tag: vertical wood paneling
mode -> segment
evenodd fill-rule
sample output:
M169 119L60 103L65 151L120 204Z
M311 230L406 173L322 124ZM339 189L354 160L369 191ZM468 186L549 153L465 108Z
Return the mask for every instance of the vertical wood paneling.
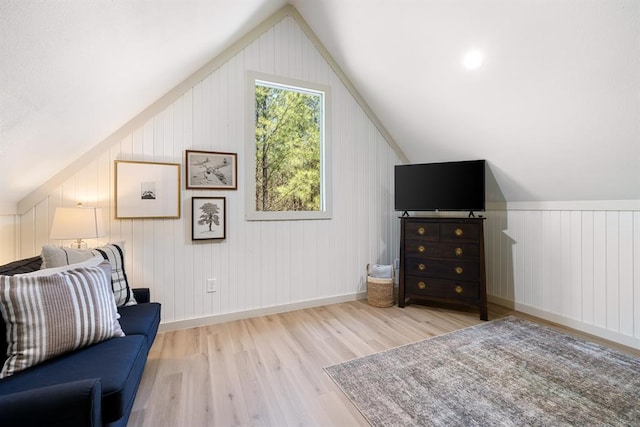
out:
M528 212L528 217L525 221L525 227L526 233L525 238L527 242L531 242L531 244L526 246L531 246L530 256L528 265L531 272L531 286L527 286L531 288L531 303L534 308L541 309L543 302L543 287L542 272L539 267L542 261L543 247L541 243L540 231L542 227L541 212Z
M19 241L20 248L19 255L21 257L29 257L39 254L40 248L36 249L35 240L35 229L36 225L35 220L35 205L34 207L21 216L19 223L20 234Z
M514 289L513 301L519 309L543 316L548 315L550 319L594 333L603 332L607 337L636 347L640 346L640 330L639 263L637 254L640 246L640 213L631 211L561 211L540 209L533 211L518 210L488 212L487 263L489 294L509 300L507 287ZM509 281L509 264L502 258L506 251L495 247L496 243L513 249L514 282ZM505 232L513 242L501 237ZM500 222L506 216L506 225Z
M640 212L634 212L633 215L634 220L633 223L633 252L632 257L634 261L633 266L633 286L634 300L633 312L634 322L634 337L640 337L640 315L638 314L640 311Z
M48 241L48 230L56 206L93 202L110 211L107 236L95 242L125 241L128 276L135 286L150 286L154 299L162 302L164 322L230 313L364 291L366 263L390 263L398 257L399 221L393 209L393 165L401 161L295 21L287 17L178 97L171 105L108 148L74 176L20 217L0 217L0 260L36 255ZM593 210L558 211L542 208L535 210L489 211L485 225L488 293L555 319L569 319L604 330L640 339L640 213ZM244 143L246 136L246 72L250 70L326 85L331 88L331 127L327 131L332 143L333 195L333 219L325 221L252 222L244 221ZM181 220L115 220L113 160L182 162L185 149L238 152L238 191L182 190ZM191 196L221 195L227 197L227 239L215 243L191 242ZM217 277L220 291L212 295L205 292L206 278Z
M630 212L619 212L619 260L618 264L619 276L619 330L622 334L632 336L634 332L634 289L633 282L634 278L633 239L633 214Z
M581 212L582 216L581 231L582 242L581 253L581 275L582 279L581 288L581 301L582 305L581 310L582 316L582 320L590 324L594 324L594 309L595 305L594 290L595 281L594 276L594 217L593 212Z
M333 71L292 18L286 18L178 97L174 102L107 149L48 197L20 218L20 251L27 255L38 253L41 245L49 242L48 229L56 205L73 206L77 201L92 202L109 210L108 235L94 242L125 241L128 276L133 286L150 286L154 299L163 303L163 321L171 321L246 310L353 293L363 289L364 266L370 262L391 263L398 255L398 226L389 224L392 218L392 167L400 160ZM328 221L248 222L244 220L244 180L242 172L245 134L246 73L248 69L326 85L331 88L331 127L327 131L332 143L334 217ZM237 152L239 164L238 191L198 191L182 189L181 220L115 220L113 160L132 160L182 163L185 149ZM220 243L191 242L191 196L224 195L227 199L227 239ZM211 294L205 292L206 279L218 278L219 292Z
M582 305L582 294L581 290L583 281L582 272L582 221L581 212L572 211L567 213L566 219L569 230L569 253L567 258L569 269L569 283L568 292L565 293L563 312L568 312L569 317L577 320L581 319Z
M606 266L607 258L606 231L606 221L607 217L606 212L594 212L594 257L593 261L594 275L594 300L596 303L594 306L594 325L602 328L606 328L607 300L606 296L607 270Z
M606 217L606 300L606 329L615 331L619 331L619 299L620 295L619 286L619 278L620 274L619 267L620 252L619 229L619 219L618 212L607 212Z
M19 228L19 215L0 215L0 264L4 264L12 261L20 257L18 252L19 250L17 235Z

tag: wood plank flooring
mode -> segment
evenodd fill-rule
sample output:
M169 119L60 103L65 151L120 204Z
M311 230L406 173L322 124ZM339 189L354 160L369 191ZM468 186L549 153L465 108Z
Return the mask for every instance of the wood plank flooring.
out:
M367 426L366 421L322 369L327 366L481 323L477 313L414 305L406 307L375 308L368 305L365 300L338 304L158 334L150 354L129 422L128 427L276 426ZM489 316L491 320L511 314L527 317L504 308L490 305Z

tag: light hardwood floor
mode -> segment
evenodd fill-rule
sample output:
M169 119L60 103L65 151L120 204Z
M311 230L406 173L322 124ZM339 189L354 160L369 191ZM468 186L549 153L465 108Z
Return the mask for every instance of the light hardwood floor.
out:
M405 307L375 308L363 300L158 334L150 354L129 422L128 427L275 426L367 426L366 421L322 369L327 366L481 323L476 312L465 312L415 305ZM489 305L490 321L511 314L528 317L501 307Z

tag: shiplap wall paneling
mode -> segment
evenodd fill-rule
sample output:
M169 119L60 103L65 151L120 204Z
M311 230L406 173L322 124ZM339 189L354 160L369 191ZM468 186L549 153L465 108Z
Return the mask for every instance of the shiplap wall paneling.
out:
M45 199L19 219L24 222L20 234L20 250L33 252L48 240L48 228L55 205L73 205L77 201L93 201L109 211L108 235L96 240L96 244L125 240L127 273L133 286L150 287L154 298L163 304L163 321L177 321L353 294L364 289L366 263L381 262L391 263L397 257L399 228L392 212L392 166L401 161L294 20L286 18L200 80L176 96L174 100L114 142ZM330 126L327 132L332 144L333 216L332 220L252 222L244 221L244 146L246 135L247 71L254 71L322 84L330 87ZM126 160L183 163L185 149L238 152L238 191L186 190L182 181L181 219L177 220L115 219L114 160ZM227 204L227 239L215 242L191 242L191 200L192 196L225 196ZM208 278L217 278L219 292L205 293Z
M513 272L514 264L513 260L514 240L510 235L507 226L507 211L488 211L486 214L487 218L484 225L485 229L485 250L487 282L487 294L494 295L506 301L514 301L514 285Z
M488 255L487 262L489 294L515 303L518 308L538 315L548 313L552 318L562 320L591 332L602 330L612 332L612 338L624 341L624 337L640 338L639 318L640 314L640 272L638 268L638 212L631 211L543 210L512 210L507 212L491 211L487 237ZM512 249L512 265L507 262L508 246ZM513 268L513 282L509 279Z
M634 308L634 336L640 338L640 314L637 313L640 311L640 212L634 212L633 217L633 261L634 259L633 269L634 273L633 278Z
M634 271L634 244L633 239L634 235L633 224L633 212L620 212L618 217L619 225L619 262L618 266L619 272L618 282L619 286L619 301L620 307L618 320L619 330L622 334L629 336L634 336L634 317L640 316L640 306L634 306L634 276L640 274L640 270ZM640 338L640 331L637 331L639 336Z
M0 215L0 264L4 264L12 261L18 258L19 244L19 232L20 228L19 225L20 217L17 215Z

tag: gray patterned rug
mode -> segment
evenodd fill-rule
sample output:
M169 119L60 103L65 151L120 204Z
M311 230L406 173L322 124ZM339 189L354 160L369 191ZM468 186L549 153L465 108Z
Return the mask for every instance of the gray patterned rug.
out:
M508 317L325 368L327 372L373 426L640 426L640 359L576 338L516 317Z

